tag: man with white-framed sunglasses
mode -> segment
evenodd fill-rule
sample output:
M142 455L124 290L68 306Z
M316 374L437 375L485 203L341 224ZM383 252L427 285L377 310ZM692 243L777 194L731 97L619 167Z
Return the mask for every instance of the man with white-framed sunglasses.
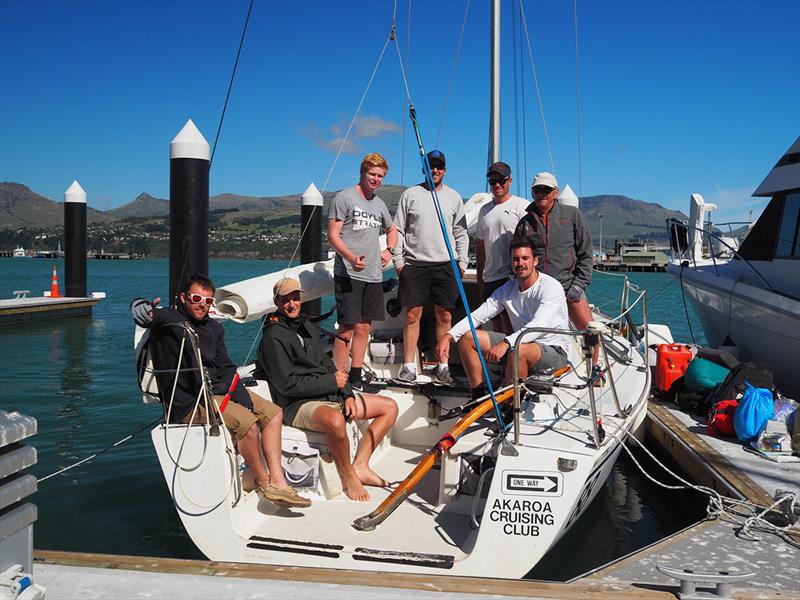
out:
M131 303L131 313L136 324L151 331L150 341L158 385L163 394L170 393L168 412L170 423L196 424L216 421L217 415L207 415L204 402L198 400L203 375L189 357L191 353L184 343L181 351L184 332L182 323L189 323L197 335L203 367L210 381L211 391L222 415L222 419L243 458L255 476L256 490L259 496L279 506L300 508L310 506L311 501L300 496L286 481L281 465L281 427L284 414L280 407L245 388L241 381L231 389L236 370L224 343L224 327L209 317L209 310L214 304L215 285L206 275L194 274L184 280L175 307L156 309L160 299L150 301L139 297ZM262 455L267 460L265 470Z

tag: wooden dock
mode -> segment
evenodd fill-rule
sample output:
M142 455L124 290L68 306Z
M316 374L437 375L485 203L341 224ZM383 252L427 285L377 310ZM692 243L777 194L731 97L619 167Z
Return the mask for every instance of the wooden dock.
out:
M0 299L0 323L5 324L10 323L87 315L91 314L92 308L99 302L100 298L89 297L85 298L75 298L63 297L57 298L41 297L25 298Z
M800 550L770 533L758 532L756 541L739 537L739 525L726 519L706 519L680 532L565 583L540 581L422 575L229 563L211 561L47 551L35 551L35 581L57 597L106 598L112 589L115 597L149 596L193 600L222 597L239 597L352 598L404 598L411 589L416 598L534 598L605 600L624 597L636 600L676 598L679 583L658 571L658 565L703 572L756 572L754 579L733 585L737 600L800 598ZM800 492L800 464L778 465L744 452L738 443L704 436L702 424L668 404L652 400L646 424L648 437L679 465L693 482L712 488L725 495L747 500L763 506L771 504L774 487ZM669 479L664 473L652 473L663 482Z

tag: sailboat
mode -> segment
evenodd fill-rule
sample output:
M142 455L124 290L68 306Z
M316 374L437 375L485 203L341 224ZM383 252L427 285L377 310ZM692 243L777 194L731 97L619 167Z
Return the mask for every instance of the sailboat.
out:
M218 561L391 572L521 578L572 528L580 526L580 518L606 481L626 439L637 431L645 417L650 386L650 371L647 354L652 328L647 322L646 293L625 282L617 318L598 313L588 330L562 332L570 337L569 369L546 376L534 376L495 391L496 402L513 407L510 428L500 426L490 397L472 404L464 388L436 384L423 374L414 385L402 384L397 380L402 360L403 313L389 310L387 319L374 326L364 366L399 408L398 420L372 456L370 466L395 485L388 488L370 488L369 502L352 501L343 494L335 472L323 459L329 452L324 435L283 426L283 453L308 462L309 470L297 487L314 502L310 508L295 510L274 506L249 489L247 471L226 429L207 423L187 425L160 424L150 434L174 505L190 538L209 559ZM274 284L283 277L298 278L305 292L304 302L333 293L333 260L302 265L221 288L215 293L219 315L241 323L257 320L276 309L271 299ZM168 390L158 390L145 352L140 354L141 382L144 402L168 401ZM606 366L607 384L595 389L590 360L593 347L599 343ZM352 457L366 429L366 423L352 422L346 428ZM250 390L270 399L268 382L255 380ZM477 196L469 208L473 225L483 196ZM391 304L398 291L387 286L384 301ZM240 369L241 377L252 378L253 364ZM644 315L640 326L631 319L634 310ZM200 354L190 341L185 352ZM140 350L145 349L141 336L136 340Z

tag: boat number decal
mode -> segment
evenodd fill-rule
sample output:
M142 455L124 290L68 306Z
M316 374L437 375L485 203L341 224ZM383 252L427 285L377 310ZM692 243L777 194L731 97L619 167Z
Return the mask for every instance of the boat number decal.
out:
M566 523L565 527L570 527L574 521L580 516L585 508L595 486L600 479L601 469L598 469L594 476L586 483L584 487L573 511Z
M551 496L558 497L563 494L563 474L559 472L547 472L515 471L508 470L503 471L502 488L502 492L506 495L522 495Z

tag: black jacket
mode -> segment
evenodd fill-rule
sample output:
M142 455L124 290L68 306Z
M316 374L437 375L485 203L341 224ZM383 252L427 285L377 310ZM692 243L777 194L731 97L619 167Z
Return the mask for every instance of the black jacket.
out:
M319 331L315 324L302 315L294 319L275 313L268 317L265 323L257 360L255 377L268 380L273 402L283 408L284 424L291 425L301 405L309 401L326 401L343 403L343 399L353 396L349 383L340 391L337 387L335 376L336 368L331 359L322 349Z
M236 368L229 356L224 341L224 329L222 325L208 317L201 321L195 321L186 314L182 306L179 305L175 308L154 309L152 322L148 325L151 331L150 345L155 369L162 372L156 374L157 381L162 397L165 401L169 400L175 380L175 373L184 332L180 324L188 322L198 335L202 362L209 374L213 395L225 395L236 372ZM189 370L179 373L169 420L174 423L181 422L186 415L192 411L202 385L202 373L197 370ZM240 382L231 395L231 400L252 410L252 401ZM187 338L184 349L181 368L186 369L197 369L191 347Z
M514 233L514 239L528 237L532 239L536 247L536 254L539 260L537 270L556 278L566 292L573 284L584 290L590 285L592 271L592 248L591 235L579 209L556 202L549 213L545 223L538 212L535 203L531 202L526 215L519 222Z

